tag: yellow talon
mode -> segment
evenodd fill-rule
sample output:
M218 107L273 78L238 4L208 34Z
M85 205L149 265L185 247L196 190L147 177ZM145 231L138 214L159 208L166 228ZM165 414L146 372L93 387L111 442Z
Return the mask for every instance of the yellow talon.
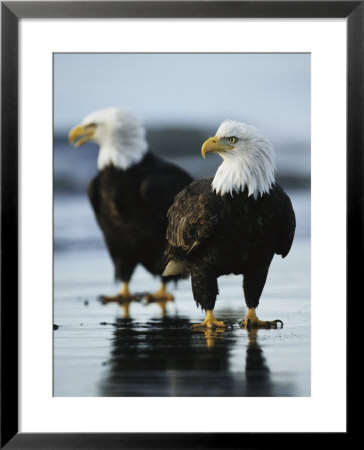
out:
M147 304L152 303L156 303L160 306L161 310L161 315L165 317L166 311L166 306L168 302L172 302L174 300L174 296L173 295L168 293L165 288L165 284L162 282L159 289L153 294L146 294L145 297Z
M222 321L217 321L213 314L213 310L206 310L206 316L204 321L200 324L193 324L192 327L193 328L207 327L205 328L221 327L225 328L228 326Z
M128 283L123 283L122 289L121 290L119 294L114 296L102 296L101 300L104 303L116 302L122 304L125 302L129 302L133 301L137 299L137 297L132 295L131 294L129 290Z
M173 295L168 293L165 288L165 284L162 282L159 289L153 294L146 294L145 297L148 303L150 302L167 301L171 301L175 300Z
M102 296L101 299L102 303L106 304L107 303L115 302L119 302L120 298L119 295L114 295L116 296Z
M131 295L131 292L130 294L128 283L123 283L123 286L119 294L119 298L120 297L124 300L136 300L136 296Z
M280 320L266 321L262 321L258 319L255 312L255 308L249 308L248 311L246 318L241 322L241 326L247 328L253 327L254 328L277 328L277 324L280 323L282 328L284 323Z

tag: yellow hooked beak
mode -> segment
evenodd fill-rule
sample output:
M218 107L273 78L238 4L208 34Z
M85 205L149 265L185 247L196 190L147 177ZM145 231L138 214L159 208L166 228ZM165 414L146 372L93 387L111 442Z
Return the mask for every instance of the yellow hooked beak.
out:
M93 125L86 126L82 125L76 125L69 133L69 140L70 144L76 146L74 147L78 147L80 146L91 139L92 139L95 134L95 126Z
M201 151L203 158L205 158L206 153L217 152L219 152L234 148L234 146L225 144L222 144L217 136L215 136L208 139L203 143Z

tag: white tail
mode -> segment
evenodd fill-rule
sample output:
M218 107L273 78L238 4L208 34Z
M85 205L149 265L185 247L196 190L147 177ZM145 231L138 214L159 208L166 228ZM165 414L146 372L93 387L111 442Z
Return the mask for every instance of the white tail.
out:
M185 269L185 265L183 261L175 260L171 260L167 265L163 272L162 276L169 276L178 275L183 273Z

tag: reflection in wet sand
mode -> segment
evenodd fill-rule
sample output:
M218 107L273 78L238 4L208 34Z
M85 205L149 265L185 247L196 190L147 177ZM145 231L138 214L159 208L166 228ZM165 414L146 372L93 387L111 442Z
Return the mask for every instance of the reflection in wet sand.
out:
M174 297L166 292L166 294L164 298L156 296L155 294L143 293L136 293L132 296L128 298L123 298L119 295L112 297L99 296L101 303L105 305L111 302L111 301L119 304L123 313L123 318L130 318L130 305L133 303L141 303L145 304L143 305L156 304L160 307L161 315L163 318L167 313L167 304L174 301Z
M236 325L231 329L201 330L192 331L190 319L183 317L172 317L167 316L145 323L140 323L131 319L119 318L114 324L110 358L105 362L107 370L106 375L100 385L100 396L270 396L279 395L280 389L284 389L285 395L290 395L290 386L271 381L270 371L258 338L259 329L242 330ZM231 354L238 347L243 362L245 357L245 372L232 370Z
M152 304L155 303L160 307L161 313L160 313L162 317L166 316L167 312L167 304L174 301L174 297L172 296L163 299L154 297L153 295L149 295L145 296L146 305Z
M246 367L245 371L248 390L247 396L256 396L260 395L269 396L274 395L272 392L272 384L270 376L270 371L262 349L258 341L258 329L253 328L247 331L248 335L248 344L246 350Z

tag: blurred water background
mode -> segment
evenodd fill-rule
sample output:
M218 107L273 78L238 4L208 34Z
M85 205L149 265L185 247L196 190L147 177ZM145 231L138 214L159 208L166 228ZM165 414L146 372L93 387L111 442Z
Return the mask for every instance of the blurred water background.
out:
M54 348L54 396L310 396L310 219L310 63L308 55L244 55L226 55L176 58L175 54L167 58L138 55L92 55L58 54L54 61L54 279ZM296 238L287 259L274 258L258 311L260 319L280 319L285 323L283 329L246 331L237 325L246 313L241 276L224 276L219 279L220 294L215 307L217 319L230 319L235 324L231 330L191 331L190 324L202 321L204 314L194 304L189 280L182 280L174 290L175 302L167 304L167 313L163 318L159 306L141 301L130 304L130 318L124 318L122 308L116 304L102 305L98 295L113 295L121 288L113 281L113 268L86 194L87 184L97 172L97 146L89 143L76 150L67 143L68 130L88 113L99 108L116 105L128 107L145 119L150 147L155 153L181 166L196 178L213 175L221 161L219 155L210 155L204 160L200 153L201 143L214 134L220 122L228 117L257 125L274 145L277 158L277 179L291 197L297 218ZM139 267L131 279L132 292L154 292L158 287L159 281ZM231 83L226 82L226 63L230 63ZM140 67L147 64L148 70L140 74Z

